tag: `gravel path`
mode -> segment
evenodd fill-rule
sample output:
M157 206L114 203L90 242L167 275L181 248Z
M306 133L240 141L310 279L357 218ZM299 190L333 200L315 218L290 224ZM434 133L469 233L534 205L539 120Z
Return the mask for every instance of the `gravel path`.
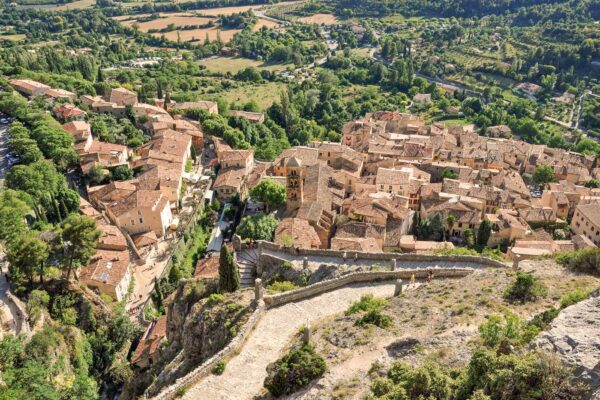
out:
M338 314L346 310L351 303L359 299L362 295L371 293L376 297L392 297L394 290L394 282L376 282L375 283L350 285L335 291L327 293L294 303L290 303L267 311L238 355L228 362L225 371L221 376L211 375L186 392L183 398L191 400L229 399L234 400L252 399L263 391L263 382L266 376L266 368L268 364L276 360L289 342L292 335L298 332L302 325L307 322L310 324L330 316Z

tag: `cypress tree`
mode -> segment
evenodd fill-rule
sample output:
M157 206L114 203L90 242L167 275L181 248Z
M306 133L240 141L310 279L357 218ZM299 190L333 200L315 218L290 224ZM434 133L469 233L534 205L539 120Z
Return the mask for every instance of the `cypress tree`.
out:
M227 246L223 246L220 251L219 268L219 287L222 292L233 292L240 288L240 279L238 269L234 262L232 251Z

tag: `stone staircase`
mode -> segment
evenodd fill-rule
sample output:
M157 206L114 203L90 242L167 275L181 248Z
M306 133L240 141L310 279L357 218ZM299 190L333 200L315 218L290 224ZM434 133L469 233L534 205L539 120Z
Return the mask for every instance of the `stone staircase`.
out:
M258 258L258 249L247 249L235 253L235 260L239 270L240 278L240 282L242 287L249 287L254 285L254 272L257 264Z

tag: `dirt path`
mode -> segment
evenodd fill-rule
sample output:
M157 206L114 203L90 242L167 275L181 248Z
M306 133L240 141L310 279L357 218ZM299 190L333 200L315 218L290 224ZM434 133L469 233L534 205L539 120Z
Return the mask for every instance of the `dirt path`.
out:
M376 283L351 285L341 289L298 302L290 303L268 311L258 324L240 353L228 363L225 371L222 376L211 375L189 390L183 398L191 400L231 399L240 400L253 398L263 390L263 382L266 376L266 368L268 364L276 360L289 342L291 337L307 322L310 324L320 320L340 313L347 309L349 305L365 294L371 293L376 297L389 297L393 295L394 289L394 282L378 282Z
M20 319L18 311L14 304L7 299L6 293L8 290L9 286L4 273L0 273L0 308L2 315L2 323L3 327L0 331L0 335L9 334L16 336L20 330ZM4 326L8 328L5 331Z

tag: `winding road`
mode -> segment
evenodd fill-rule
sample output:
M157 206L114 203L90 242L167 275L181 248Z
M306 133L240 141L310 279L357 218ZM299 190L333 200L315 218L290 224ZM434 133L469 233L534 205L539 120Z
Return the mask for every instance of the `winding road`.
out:
M268 310L258 323L253 332L238 355L228 362L225 371L222 375L210 375L186 392L182 399L195 400L236 400L253 399L262 392L267 365L277 359L288 344L291 338L305 324L313 324L318 321L338 314L344 311L355 301L365 294L372 294L376 297L391 297L394 292L394 283L390 281L350 285L332 292L328 292L308 299L283 305L279 307Z

